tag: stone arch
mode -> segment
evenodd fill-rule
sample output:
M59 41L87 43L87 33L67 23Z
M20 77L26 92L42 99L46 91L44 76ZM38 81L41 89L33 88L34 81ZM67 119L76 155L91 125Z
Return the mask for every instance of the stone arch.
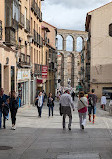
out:
M78 36L77 39L76 50L77 52L81 52L83 50L84 46L84 38L82 36Z
M58 34L57 37L57 46L58 50L63 50L64 48L64 37L60 34Z
M67 81L68 76L67 71L68 67L67 69L67 57L68 55L66 54L70 53L71 55L71 86L75 89L78 84L78 72L77 59L79 56L79 54L76 49L77 49L77 38L80 37L82 38L82 45L81 49L84 53L84 50L85 42L88 36L87 32L83 31L68 30L64 29L57 29L57 34L62 36L63 38L63 50L57 50L62 52L61 54L62 56L61 67L62 65L61 70L61 76L62 82L61 86L67 87L68 84ZM71 36L73 38L72 42L73 41L72 49L70 50L66 49L67 47L66 42L67 44L66 40L67 36Z
M66 51L70 51L70 52L74 51L74 37L71 35L67 35L66 38Z

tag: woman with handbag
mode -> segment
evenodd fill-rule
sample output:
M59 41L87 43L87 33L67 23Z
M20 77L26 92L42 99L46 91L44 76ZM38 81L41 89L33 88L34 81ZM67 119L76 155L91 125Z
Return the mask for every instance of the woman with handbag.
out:
M49 109L49 118L50 116L50 109L52 112L52 117L53 115L54 102L54 98L52 97L52 93L49 93L48 101L47 105Z
M80 124L80 128L83 129L84 129L86 122L86 118L88 103L88 101L86 97L84 97L84 92L80 92L79 94L78 107L79 116Z
M11 117L12 123L12 128L10 129L15 130L16 128L15 126L16 122L16 116L18 108L18 100L16 96L16 92L14 91L12 91L11 94L9 106L10 106Z

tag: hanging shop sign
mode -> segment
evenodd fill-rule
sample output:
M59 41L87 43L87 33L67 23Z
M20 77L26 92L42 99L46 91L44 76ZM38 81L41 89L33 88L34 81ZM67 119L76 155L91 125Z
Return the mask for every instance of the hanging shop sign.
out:
M18 70L18 74L17 79L19 80L23 80L30 79L30 70Z
M43 79L47 79L48 66L42 66L42 77Z

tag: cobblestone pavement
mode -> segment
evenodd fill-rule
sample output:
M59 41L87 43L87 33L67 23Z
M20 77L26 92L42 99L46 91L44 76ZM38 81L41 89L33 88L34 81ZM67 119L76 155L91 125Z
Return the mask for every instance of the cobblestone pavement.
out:
M42 118L38 118L37 110L36 107L30 106L31 107L20 108L18 112L17 119L17 130L11 130L11 120L7 121L7 130L1 129L0 132L0 159L112 159L112 116L109 116L109 113L101 110L97 107L97 115L95 124L87 122L86 129L83 131L79 129L79 120L78 116L77 109L73 112L73 116L72 131L68 131L68 129L62 131L62 118L59 114L59 107L56 101L54 111L54 117L48 118L48 109L46 105L43 107ZM10 146L8 147L2 147L4 146ZM68 118L66 120L68 123ZM13 148L9 150L8 148Z

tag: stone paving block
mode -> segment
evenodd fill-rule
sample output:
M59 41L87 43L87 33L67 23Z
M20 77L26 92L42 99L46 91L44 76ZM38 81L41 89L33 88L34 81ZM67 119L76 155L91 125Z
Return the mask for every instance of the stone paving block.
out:
M100 158L99 154L95 153L85 153L83 154L75 154L61 155L57 156L57 159L100 159Z

